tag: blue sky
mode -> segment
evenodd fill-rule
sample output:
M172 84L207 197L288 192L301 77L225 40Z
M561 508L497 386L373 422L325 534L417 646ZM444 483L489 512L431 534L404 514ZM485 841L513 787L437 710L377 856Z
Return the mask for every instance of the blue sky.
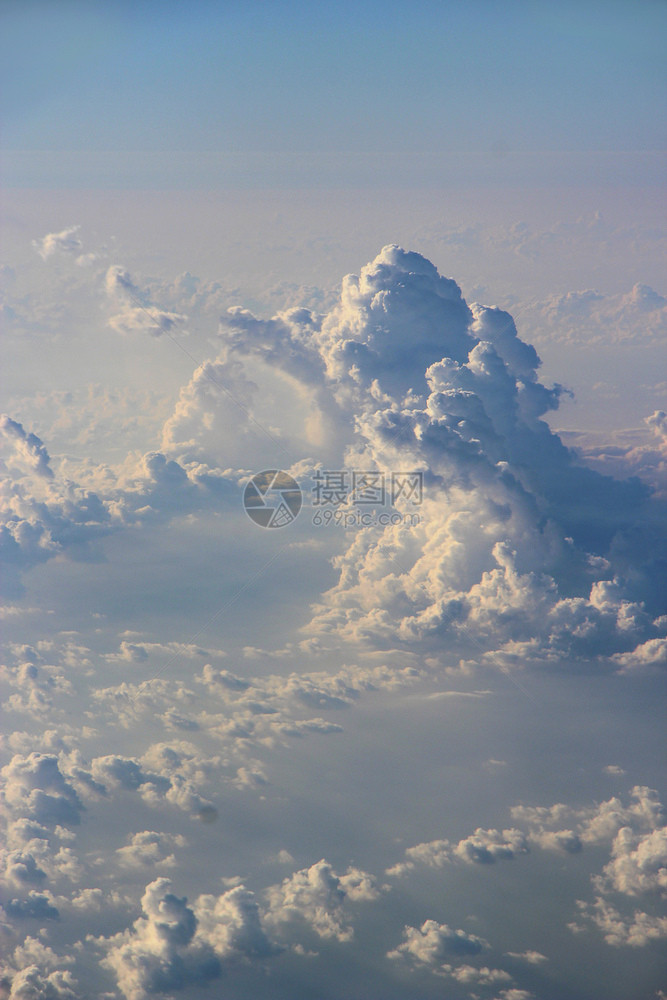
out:
M665 75L662 55L667 11L661 2L558 3L526 2L308 3L71 3L11 3L3 3L2 71L5 78L5 146L28 149L418 152L511 150L532 151L575 150L637 151L663 148L665 139Z

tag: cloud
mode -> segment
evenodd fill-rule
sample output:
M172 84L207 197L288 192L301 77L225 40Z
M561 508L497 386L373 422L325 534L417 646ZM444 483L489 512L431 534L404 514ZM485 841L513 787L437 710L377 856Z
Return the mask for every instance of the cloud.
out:
M553 296L543 301L527 304L524 308L541 331L542 338L547 335L556 340L574 344L585 338L587 346L622 344L652 341L659 342L667 331L667 300L647 284L637 283L629 291L610 294L603 294L591 289L570 292Z
M514 829L500 831L494 830L484 830L479 828L469 837L459 842L455 849L455 854L463 860L475 863L488 864L493 863L499 859L511 860L518 854L527 853L529 849L526 836L521 831Z
M642 419L644 426L621 431L609 431L604 433L574 432L567 435L577 453L587 465L604 474L620 478L638 477L650 486L655 497L664 501L667 495L665 484L667 477L667 439L666 426L667 418L664 411L657 410ZM665 390L663 385L656 387L656 391Z
M559 803L549 807L514 806L511 810L512 819L529 825L531 839L538 841L546 833L562 834L568 838L575 835L582 844L595 844L612 843L622 828L627 827L637 832L647 832L661 830L667 822L667 813L656 791L645 786L634 786L631 791L629 804L624 804L620 798L614 797L594 806L578 808ZM566 822L575 824L575 831L558 829ZM567 850L567 839L565 845L547 840L547 846L564 846Z
M213 807L211 801L201 794L200 786L221 762L217 757L205 758L189 744L177 741L175 745L155 744L150 747L141 759L125 757L121 755L107 755L91 760L91 774L103 786L127 792L138 792L146 803L153 806L166 802L193 815L199 815L201 811Z
M468 965L453 966L444 964L439 971L443 974L448 975L460 984L486 986L498 983L507 983L512 981L512 976L504 970L488 968L488 966L476 967Z
M336 560L341 582L326 594L307 630L326 642L342 638L377 646L398 644L429 651L447 635L454 648L470 645L468 633L473 631L482 654L489 649L506 667L520 657L540 660L620 654L658 636L650 613L642 603L651 597L651 585L627 587L627 565L618 542L629 517L635 521L649 492L638 483L619 483L579 466L541 417L559 404L560 388L542 386L537 377L539 359L534 349L519 338L511 315L494 308L464 305L459 288L419 255L389 246L357 277L345 279L339 305L319 319L307 312L263 321L235 313L227 318L226 364L270 352L271 360L335 405L354 416L356 433L348 437L347 464L386 472L398 468L422 469L427 479L426 499L420 509L421 525L408 531L396 526L359 532L347 552ZM599 604L599 588L616 585L615 601ZM193 438L192 433L179 436L181 451ZM617 567L608 559L615 545ZM171 428L168 447L177 447ZM316 364L315 346L325 367Z
M4 974L2 986L7 985L9 989L6 1000L80 1000L81 994L78 990L78 984L70 972L57 970L50 972L43 972L37 965L30 965L13 974Z
M212 947L216 954L224 958L237 954L253 957L266 957L277 953L281 949L269 940L262 926L259 906L253 893L240 884L218 897L209 894L200 896L194 908L198 923L198 937Z
M667 937L667 917L657 916L636 909L631 916L624 916L606 898L598 897L593 904L579 902L579 907L583 916L587 918L602 932L606 943L614 947L624 947L643 948L653 942ZM576 933L580 933L586 928L575 922L569 926Z
M177 863L174 854L169 852L175 847L184 847L188 841L181 835L160 833L153 831L142 831L131 836L127 845L115 851L121 866L131 868L139 868L149 865L173 866Z
M529 849L527 837L523 832L517 829L508 829L501 832L494 829L486 830L478 827L474 833L455 844L446 839L426 842L405 850L406 861L397 864L386 873L392 875L402 875L414 868L418 862L432 868L440 868L457 861L485 865L492 864L499 860L512 860L518 855L528 853Z
M354 868L349 868L345 874L339 876L328 862L323 859L308 868L301 869L283 880L281 884L270 887L266 892L268 902L267 923L276 927L294 922L305 922L314 933L323 938L333 938L343 942L352 940L354 932L345 909L347 902L360 902L377 900L380 893L373 876Z
M60 916L59 910L53 904L53 898L49 892L39 892L35 890L31 890L24 899L13 898L4 904L4 909L8 917L20 920L26 919L45 920L57 920Z
M659 584L665 547L649 488L634 479L620 482L580 465L543 418L558 405L563 389L541 383L536 350L519 337L513 317L496 307L466 304L457 284L421 255L390 244L356 276L345 278L338 303L323 315L295 308L264 321L239 308L226 313L220 328L220 355L198 366L163 427L161 450L147 453L122 482L95 493L55 481L46 502L25 487L13 490L5 529L8 563L21 569L135 525L210 509L237 492L240 470L251 456L280 452L305 474L324 459L388 474L395 469L419 469L425 477L425 498L419 509L420 524L361 529L335 563L340 579L317 603L306 633L326 647L344 640L368 648L402 648L423 655L441 652L446 638L448 660L514 669L520 663L549 664L567 658L593 661L606 671L610 662L621 671L661 656L666 622ZM161 328L157 311L126 270L115 265L106 272L107 291L131 324ZM36 439L31 453L33 466L47 468L43 443ZM284 400L286 391L291 404L280 406L280 428L271 416L269 402ZM654 309L655 299L637 291L632 307ZM657 435L662 425L659 413L650 419ZM400 512L414 512L404 499L397 502ZM170 725L192 724L179 714Z
M58 252L69 254L78 254L83 245L77 234L80 228L79 224L65 229L57 233L50 233L38 240L33 241L33 245L39 254L44 260Z
M602 882L619 893L632 896L648 892L667 894L667 829L663 827L643 835L636 835L630 827L622 827L616 836L612 845L612 860L604 867Z
M529 964L534 965L538 965L549 960L546 956L534 950L529 950L521 953L511 952L507 953L508 957L527 962Z
M124 305L122 311L110 317L108 323L116 332L127 334L145 331L156 337L166 333L187 321L187 316L178 313L162 310L151 305L146 296L134 283L128 271L117 265L108 268L105 279L106 292L109 298Z
M502 990L494 1000L535 1000L534 994L526 990L512 987L506 990Z
M38 437L34 434L26 432L20 423L11 419L7 414L1 414L0 419L0 433L7 439L13 442L17 458L25 463L34 474L49 479L53 478L53 472L50 466L50 458L48 452Z
M11 814L23 816L46 827L78 825L83 807L75 788L60 771L58 756L34 752L26 756L16 754L0 773L3 782L2 796Z
M151 993L176 991L194 984L202 984L221 976L224 961L237 957L258 958L269 956L276 950L267 939L262 929L257 905L252 894L240 885L217 897L210 895L200 896L192 908L185 899L172 894L170 879L158 878L147 886L141 901L142 914L127 931L110 938L96 938L93 943L106 952L101 964L114 973L120 990L128 1000L142 1000Z
M452 955L459 956L478 955L489 945L483 939L460 930L451 929L447 924L439 924L434 920L428 919L419 927L406 926L403 933L404 941L395 949L387 953L390 959L405 959L422 964L434 966L442 965Z
M202 982L218 977L221 971L219 962L211 952L192 945L197 927L197 921L193 910L187 906L187 900L170 893L170 880L161 878L147 886L141 902L143 916L137 919L131 929L110 939L98 939L97 943L107 949L101 964L114 973L120 990L128 1000L143 1000L149 993L164 992L181 989L189 983Z
M620 912L607 897L613 895L619 906L637 898L664 897L667 893L667 813L656 791L645 786L636 786L631 789L628 804L616 797L590 807L578 808L560 804L549 807L515 807L511 810L513 820L529 824L529 841L545 849L559 849L571 853L580 851L587 845L609 845L611 858L599 875L593 875L591 880L598 894L594 903L578 902L583 917L603 931L607 943L617 946L643 947L651 941L667 935L667 920L638 909L632 914ZM582 933L587 927L574 921L570 926L574 932ZM573 823L574 829L558 829L565 822Z

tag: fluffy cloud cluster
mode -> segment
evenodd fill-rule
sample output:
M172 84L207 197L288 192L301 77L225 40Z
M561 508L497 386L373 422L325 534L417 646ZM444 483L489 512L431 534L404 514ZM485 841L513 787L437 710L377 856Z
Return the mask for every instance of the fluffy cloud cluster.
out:
M297 475L309 475L322 461L339 468L422 471L426 495L418 511L405 497L395 503L401 513L419 513L420 523L361 529L337 562L340 580L315 607L307 634L333 647L342 640L383 648L405 648L446 658L448 667L460 660L508 667L582 657L624 670L652 668L663 660L666 623L659 584L665 543L649 488L635 480L617 481L582 466L545 423L544 414L558 406L561 389L540 383L536 350L519 337L512 317L498 308L466 304L456 283L419 254L389 245L357 275L345 278L338 303L325 315L294 307L264 321L239 308L229 310L220 327L220 356L200 364L164 426L160 451L149 453L113 487L102 476L98 492L52 477L44 444L11 419L4 428L29 474L9 487L4 535L8 561L17 571L140 522L202 511L237 493L239 475L250 458L290 466ZM107 293L125 305L129 323L169 329L181 317L156 310L123 267L113 266L106 274ZM273 398L285 419L278 428L266 404Z
M57 966L70 964L73 959L58 957L52 949L35 938L28 937L22 945L16 947L7 964L0 967L0 989L7 1000L80 1000L81 996L76 980L69 970L57 968Z
M389 869L388 874L401 875L421 864L434 868L440 868L456 861L486 865L494 863L498 860L512 860L518 855L527 853L529 849L527 837L523 832L517 829L508 829L501 832L495 829L485 830L479 827L474 833L455 844L445 839L423 843L407 849L405 853L407 860Z
M584 336L588 345L623 343L641 340L644 345L650 339L658 343L667 334L667 300L647 284L637 283L628 292L612 295L605 295L590 289L553 296L542 302L532 304L527 307L534 317L538 329L544 325L548 327L551 336L566 342L575 342Z
M650 516L643 514L650 491L638 482L618 482L579 465L542 418L557 405L561 389L544 387L537 378L539 359L534 349L520 339L511 316L499 309L466 305L455 282L444 278L422 257L391 245L357 276L345 278L339 304L324 317L296 309L263 322L238 309L222 325L225 364L248 357L274 365L317 399L320 411L336 415L345 467L423 471L426 485L420 525L396 525L359 531L347 552L337 559L341 581L319 603L307 631L333 643L340 640L443 651L509 667L521 661L549 661L569 657L602 658L631 652L664 634L657 588L661 546ZM646 553L645 570L637 573L636 548Z
M23 594L22 576L28 570L58 555L79 559L94 554L102 539L142 524L168 521L181 514L217 508L238 492L237 480L228 480L219 470L193 468L188 471L177 462L160 452L149 452L139 458L130 458L121 471L99 466L92 476L94 487L80 484L53 470L48 452L41 439L6 415L0 421L0 436L9 448L0 489L0 553L4 563L3 590L8 597L15 598Z
M405 850L405 859L386 871L390 877L405 876L421 865L438 870L458 861L489 865L499 859L512 860L526 853L532 848L574 854L589 846L608 846L611 858L599 874L592 877L593 886L598 894L594 903L579 902L579 908L583 916L603 930L607 942L614 945L627 944L638 947L667 934L667 921L661 916L634 908L632 916L620 913L609 897L630 902L641 898L647 904L667 896L667 813L656 791L645 786L634 786L626 804L618 796L592 806L574 807L559 803L546 807L516 806L511 809L512 820L528 828L525 832L517 828L501 831L479 829L456 844L444 839L421 843ZM413 927L401 951L419 953L423 936ZM539 953L527 952L526 961L540 961ZM434 941L435 931L429 921L427 940ZM582 932L586 926L575 922L571 926L575 932Z
M644 419L644 429L607 434L603 436L580 433L572 435L572 444L589 465L603 473L619 477L637 476L651 485L656 496L664 500L667 494L667 415L664 410L656 410Z
M593 877L593 884L598 893L594 903L580 902L581 914L603 931L606 942L614 946L627 945L640 948L653 940L667 936L667 918L635 907L639 897L647 907L667 894L667 813L656 792L644 786L634 786L627 804L615 797L596 806L577 809L561 804L548 807L515 807L512 811L513 819L529 824L531 841L546 849L560 849L571 852L581 850L584 845L609 845L611 858L599 875ZM586 926L575 922L571 926L576 933L584 930Z
M128 272L122 268L114 265L108 269L106 276L106 288L109 298L123 307L121 312L109 317L109 325L117 332L124 333L147 332L155 336L168 332L186 321L187 317L180 314L159 309L151 305L132 280Z
M308 868L297 871L281 883L267 890L268 908L267 921L276 926L296 920L305 922L319 937L336 939L342 942L351 940L354 933L344 906L349 903L377 900L380 892L373 876L356 868L349 868L345 874L339 876L327 861L323 859Z
M106 952L101 963L115 975L119 988L127 1000L141 1000L153 993L170 993L190 985L204 983L220 976L224 962L237 957L266 957L276 950L262 930L258 906L252 894L240 885L217 897L210 895L201 896L191 908L186 899L174 895L169 879L159 878L147 886L141 901L142 914L127 931L108 939L100 938L90 942Z
M448 957L477 955L489 944L475 935L470 935L462 930L454 930L446 924L439 924L434 920L428 919L419 928L406 926L404 930L404 941L395 949L387 954L391 958L406 958L427 965L435 965L444 963Z
M44 261L51 256L59 252L69 254L79 253L82 248L82 243L78 235L77 236L80 226L76 225L57 232L48 234L33 243L35 248Z

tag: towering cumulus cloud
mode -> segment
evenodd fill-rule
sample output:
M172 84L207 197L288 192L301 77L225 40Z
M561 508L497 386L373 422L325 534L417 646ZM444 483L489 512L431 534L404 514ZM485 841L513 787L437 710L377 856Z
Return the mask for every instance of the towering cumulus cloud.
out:
M346 553L338 558L339 581L316 606L308 631L333 644L342 638L383 647L403 646L446 657L501 662L561 660L565 657L623 657L616 665L625 670L658 660L664 653L658 586L664 555L655 538L656 513L649 489L637 479L616 480L580 465L543 418L558 406L562 387L547 387L537 379L540 360L534 348L520 339L511 315L497 308L466 304L457 284L417 253L388 245L359 275L344 278L339 304L325 317L301 308L262 322L244 310L231 310L222 325L225 361L253 354L291 376L338 430L338 460L347 467L388 473L409 469L422 471L426 489L419 526L404 523L359 531ZM409 498L397 499L397 508L409 512Z

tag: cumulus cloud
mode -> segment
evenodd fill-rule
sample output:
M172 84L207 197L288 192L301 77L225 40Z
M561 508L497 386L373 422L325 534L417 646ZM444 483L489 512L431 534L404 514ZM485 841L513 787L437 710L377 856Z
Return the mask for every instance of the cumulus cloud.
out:
M451 929L447 924L438 924L434 919L428 919L419 927L405 926L403 934L404 940L398 947L387 954L390 959L404 959L430 966L442 966L450 956L467 956L480 954L489 945L482 938L468 934L462 930Z
M603 897L597 897L593 904L579 902L580 914L596 926L602 933L606 942L613 947L629 946L635 948L645 947L652 942L667 938L667 917L653 915L637 909L630 915L622 915L611 902ZM569 927L573 932L579 933L585 930L585 926L574 921Z
M72 974L66 970L43 971L38 965L29 965L13 974L10 969L4 973L0 987L8 987L8 992L2 994L9 1000L80 1000L81 994L78 989L78 985Z
M173 312L162 310L150 304L146 296L133 281L128 271L116 264L107 269L105 280L107 294L111 300L122 305L122 311L109 317L109 325L117 332L127 334L146 331L155 337L170 331L187 320L186 316Z
M637 283L627 292L605 294L589 289L552 296L544 301L527 304L525 308L534 318L536 326L544 337L547 328L552 338L568 343L575 343L585 337L587 345L609 344L658 341L667 333L667 300L647 284Z
M35 890L31 890L24 899L13 898L4 904L4 909L8 917L20 920L28 920L32 919L40 921L59 919L60 915L58 908L54 904L52 894L48 892L39 892Z
M563 847L567 850L571 849L569 838L576 837L580 845L612 843L622 828L627 827L639 833L661 830L667 822L667 814L656 791L645 786L633 786L627 804L617 796L593 806L575 807L560 803L547 807L514 806L511 810L512 818L529 826L531 840L540 842L544 834L562 834L565 839L563 843L547 839L545 846ZM574 824L574 831L560 829L566 823Z
M417 863L434 868L444 867L455 861L485 865L492 864L499 860L513 860L517 855L527 853L529 849L527 837L523 832L517 829L508 829L501 832L494 829L486 830L478 827L474 833L455 844L446 839L426 842L407 849L405 855L407 860L396 865L387 872L391 875L401 875L413 869Z
M125 757L121 755L107 755L91 760L91 774L102 786L127 792L138 792L146 803L154 806L165 802L196 816L204 809L212 808L212 802L201 793L200 787L214 768L219 767L220 758L206 758L187 743L177 742L175 746L164 744L153 744L141 759Z
M23 816L46 827L78 825L83 807L75 788L60 771L58 756L33 752L27 756L17 754L0 772L2 783L2 797L11 814Z
M207 783L263 790L270 777L259 752L308 734L340 733L349 710L369 691L394 691L416 682L442 663L510 667L583 658L606 670L655 669L664 660L667 619L661 619L656 581L662 553L648 487L637 482L618 483L582 466L544 420L563 392L538 380L540 360L505 310L465 302L458 285L418 254L391 246L344 284L337 302L323 314L292 307L266 321L234 308L221 321L218 357L203 362L182 389L157 449L128 459L121 471L94 466L94 489L71 482L40 439L8 416L0 426L12 448L3 537L16 572L121 532L211 510L237 492L244 468L258 455L258 434L274 452L277 441L304 478L326 459L334 467L420 470L426 483L419 524L364 530L347 537L334 565L340 580L315 605L306 640L274 653L288 669L252 678L233 662L224 670L208 664L187 680L116 678L93 693L93 712L138 732L146 721L216 741L221 754L209 755L176 736L132 757L97 749L90 764L63 751L28 756L30 733L14 738L20 752L4 771L12 839L2 860L9 892L6 913L20 921L126 905L126 898L103 889L83 889L64 902L44 889L50 878L75 874L77 859L56 841L83 817L83 800L138 795L151 806L170 804L204 820L218 815L206 792ZM214 979L234 957L261 959L277 951L263 927L288 945L302 932L332 941L351 941L357 903L376 901L383 889L369 873L351 866L341 874L324 859L267 889L265 917L252 893L240 885L187 903L161 878L147 886L139 919L123 934L97 940L123 994L134 999ZM539 848L574 853L594 844L609 846L610 859L594 882L601 904L581 914L616 942L636 944L659 937L663 924L642 909L629 916L617 898L657 897L665 888L664 812L654 793L639 786L628 801L617 799L590 807L518 807L509 829L479 828L459 841L436 840L410 847L392 875L416 868L500 864ZM464 985L498 987L511 981L504 970L452 962L484 951L483 939L429 919L420 927L406 926L403 941L390 955L430 967ZM122 267L106 271L112 328L166 333L185 320L177 290L171 299L141 288ZM8 675L16 691L9 707L40 717L71 684L70 674L27 654ZM77 667L101 659L113 672L150 670L156 657L217 657L190 644L145 641L139 633L123 637L117 653L80 654ZM174 865L185 840L152 827L126 834L109 851L121 869ZM300 667L314 652L339 651L345 640L385 656L389 665L314 672ZM267 420L266 377L293 401L286 427ZM665 434L665 415L660 410L647 422L658 446ZM630 305L651 314L663 306L646 296ZM534 951L509 955L535 965L545 958ZM527 992L509 987L499 996L519 1000ZM184 277L182 293L196 298L196 284ZM396 509L412 513L409 497L401 497Z
M53 472L50 466L50 458L47 450L41 441L35 434L26 432L21 423L13 420L6 414L1 414L0 419L0 432L5 438L13 443L17 458L25 463L35 475L49 479L53 478Z
M599 875L592 876L592 882L598 894L594 903L579 902L581 915L602 931L607 942L615 946L626 945L641 947L653 940L667 935L667 920L636 908L632 915L617 908L641 897L645 902L667 895L667 813L656 791L645 786L634 786L626 804L617 796L593 806L580 808L559 804L548 807L517 806L512 809L513 820L528 824L530 842L544 849L557 849L572 853L580 851L587 845L609 845L610 859ZM573 931L582 932L587 925L575 922L570 925ZM562 829L565 822L571 823L574 829Z
M349 920L346 903L372 901L378 898L380 891L373 876L354 868L349 868L345 874L339 876L324 858L308 868L301 869L266 891L268 906L266 921L276 927L296 921L305 923L321 938L334 938L342 942L352 940L354 932Z
M222 972L224 961L241 956L259 958L272 954L275 950L262 930L258 907L252 894L239 885L218 897L208 895L200 896L194 906L188 906L187 899L176 896L171 890L170 879L158 878L147 886L141 901L142 914L127 931L110 938L98 938L91 942L106 952L101 964L114 973L120 990L128 1000L142 1000L155 992L171 992L218 978Z
M667 831L664 827L643 835L638 835L630 827L622 827L616 836L612 845L612 859L603 869L602 883L623 894L633 896L648 892L667 894Z
M524 961L531 965L538 965L549 960L546 956L534 950L529 950L521 953L511 952L507 953L508 957Z
M577 454L591 467L603 473L619 478L638 477L651 486L655 496L664 501L667 494L667 420L664 410L656 410L643 419L644 426L619 431L599 432L571 432L567 436ZM664 390L664 385L655 388Z
M558 405L561 390L538 381L539 359L534 349L519 338L512 316L496 308L466 305L455 282L441 277L426 258L394 246L385 248L360 274L344 280L340 303L322 318L305 311L265 321L233 312L222 325L228 359L264 355L324 396L328 392L341 411L354 413L354 433L347 436L347 465L386 472L400 467L423 470L427 484L419 527L387 526L383 532L360 530L346 553L336 560L341 582L326 594L307 630L326 642L340 639L434 650L447 635L449 650L470 646L469 633L474 632L482 660L511 667L519 660L548 660L571 656L589 658L630 651L662 634L648 603L659 559L648 560L646 582L629 586L629 563L621 539L629 518L635 523L649 492L638 483L620 483L579 466L542 417ZM603 589L613 590L613 600L599 600Z
M130 868L139 868L149 865L173 866L177 863L174 854L169 852L175 847L184 847L188 841L181 835L167 834L154 831L142 831L131 836L127 845L116 850L116 854L121 865Z
M105 537L142 524L167 521L178 515L220 507L230 496L238 494L238 477L229 479L220 471L198 466L188 470L161 452L153 451L129 458L121 470L97 466L93 477L97 488L91 489L53 471L47 449L39 437L29 432L17 421L5 416L0 424L0 431L11 447L0 492L0 549L5 567L3 586L9 596L18 597L23 593L21 578L25 571L58 555L68 555L74 558L100 556L96 549Z
M238 491L239 470L264 448L307 475L323 460L387 474L398 468L422 471L426 489L417 524L362 529L336 561L340 581L315 605L307 636L327 646L346 640L368 647L402 648L432 655L447 648L448 658L511 669L520 663L561 661L565 657L595 660L603 670L659 661L666 627L658 584L663 549L654 515L647 517L650 488L634 480L620 482L581 466L543 417L558 405L562 390L538 380L539 356L518 334L513 318L500 308L466 303L456 282L440 275L426 258L392 244L356 275L345 278L337 304L323 315L295 308L264 321L239 308L228 312L220 325L220 355L198 366L163 428L161 450L147 454L122 485L98 494L60 486L45 506L31 492L14 490L5 530L9 561L22 568L67 549L140 522L203 510ZM155 308L126 270L115 265L106 272L107 293L123 308L119 322L166 330L181 317ZM280 428L268 414L266 399L291 399ZM48 469L40 441L29 451L34 468ZM395 502L400 513L414 512L405 496ZM635 305L656 302L637 292ZM663 426L658 413L651 425L657 434Z
M456 981L462 984L477 986L486 986L498 983L507 983L512 981L512 976L504 970L489 968L488 966L476 967L468 965L453 966L449 965L443 965L440 970L442 974L448 975Z
M80 228L79 224L54 233L48 234L38 240L33 241L33 245L39 254L44 260L58 252L69 254L78 254L82 247L82 243L77 234Z

